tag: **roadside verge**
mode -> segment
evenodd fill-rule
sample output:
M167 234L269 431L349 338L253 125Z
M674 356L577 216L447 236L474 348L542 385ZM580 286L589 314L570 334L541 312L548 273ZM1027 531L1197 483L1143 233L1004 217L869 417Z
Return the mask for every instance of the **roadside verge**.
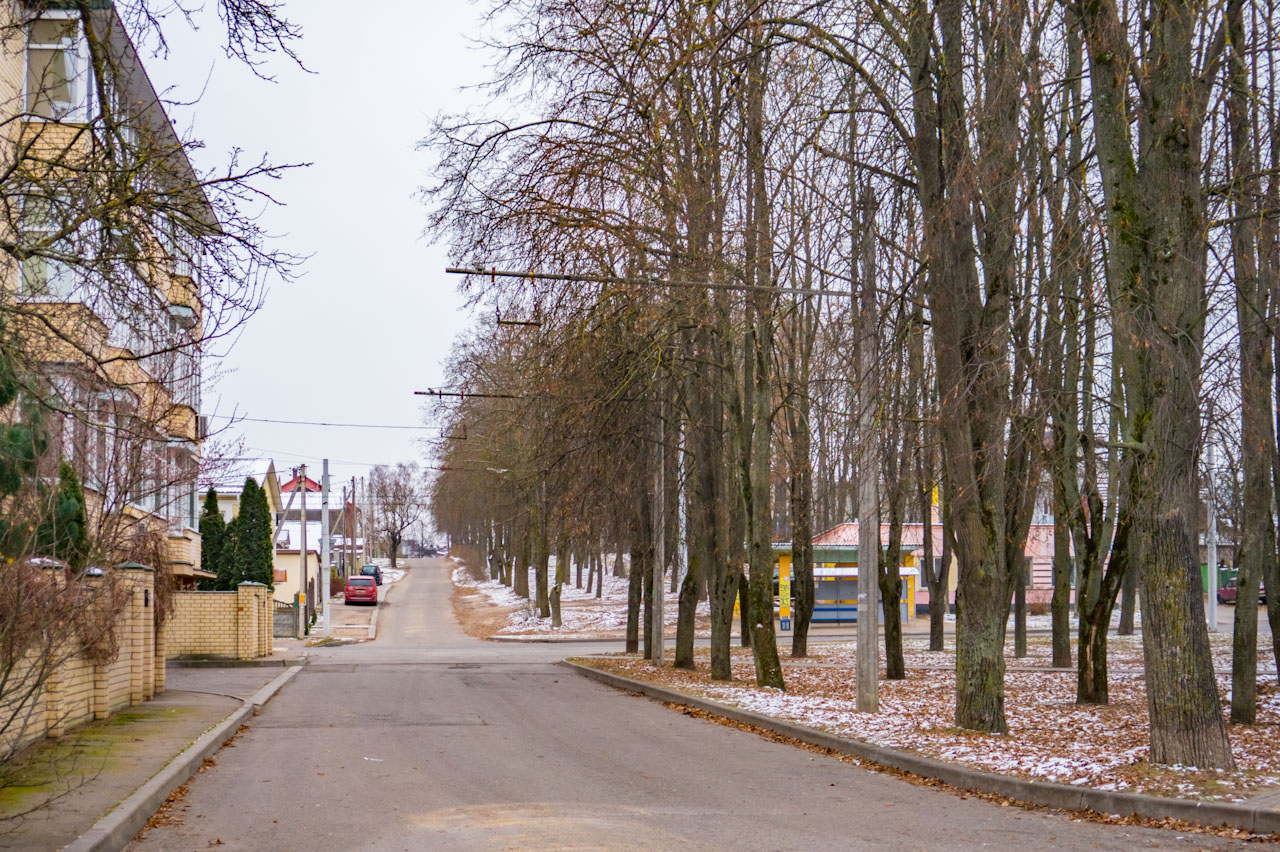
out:
M173 791L187 781L210 755L216 752L264 705L303 668L300 664L287 669L247 700L225 720L202 735L157 773L76 840L64 848L64 852L115 852L126 847Z
M602 684L664 702L684 706L793 739L803 743L974 792L997 795L1025 803L1066 810L1088 810L1103 814L1131 814L1150 819L1176 819L1216 826L1230 826L1258 834L1280 834L1280 809L1247 804L1194 801L1136 793L1109 791L1000 775L854 740L688 694L565 660L562 665Z

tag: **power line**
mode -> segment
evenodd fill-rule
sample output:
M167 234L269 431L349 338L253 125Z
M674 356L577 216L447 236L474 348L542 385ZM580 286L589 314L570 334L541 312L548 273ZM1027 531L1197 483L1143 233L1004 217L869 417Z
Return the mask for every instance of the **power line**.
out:
M227 415L208 415L216 418L229 420L232 424L243 421L278 424L347 428L363 428L418 431L433 430L439 427L384 424L345 423L277 419L245 417L239 417Z
M456 397L461 399L470 398L511 399L530 399L535 397L525 395L506 393L493 393L462 391L451 391L429 388L424 391L414 391L414 395L434 396L442 398L447 397Z
M781 295L835 296L850 297L854 295L851 291L813 288L785 287L709 282L682 281L648 277L630 277L607 275L588 275L529 271L525 272L493 269L449 267L445 269L446 274L477 275L487 275L491 277L518 278L579 283L591 283L701 289L743 292L764 292Z

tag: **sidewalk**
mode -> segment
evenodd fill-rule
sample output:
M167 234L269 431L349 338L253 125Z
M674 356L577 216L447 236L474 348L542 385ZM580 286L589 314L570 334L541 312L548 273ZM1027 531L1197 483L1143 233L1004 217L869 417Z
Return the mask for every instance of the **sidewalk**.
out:
M159 803L148 805L159 794L160 801L198 769L205 754L215 751L253 715L254 703L262 704L296 672L301 660L301 645L281 647L288 640L277 640L274 664L254 667L167 667L165 692L150 701L122 711L108 719L78 728L59 740L42 740L24 755L25 765L8 788L0 789L0 849L61 849L71 844L78 849L121 849L139 829L131 826L140 818L144 824ZM152 787L150 799L137 795Z

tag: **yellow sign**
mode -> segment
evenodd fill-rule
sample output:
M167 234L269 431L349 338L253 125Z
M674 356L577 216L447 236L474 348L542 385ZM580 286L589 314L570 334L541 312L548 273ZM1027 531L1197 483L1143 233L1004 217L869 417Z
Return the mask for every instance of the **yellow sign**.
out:
M791 566L792 558L791 554L780 554L778 561L779 609L779 630L788 631L792 630L791 617Z
M789 622L791 614L790 604L791 594L791 557L787 555L779 555L779 612L780 618Z
M306 598L305 594L300 593L299 596L299 603L301 604L305 604L306 600Z

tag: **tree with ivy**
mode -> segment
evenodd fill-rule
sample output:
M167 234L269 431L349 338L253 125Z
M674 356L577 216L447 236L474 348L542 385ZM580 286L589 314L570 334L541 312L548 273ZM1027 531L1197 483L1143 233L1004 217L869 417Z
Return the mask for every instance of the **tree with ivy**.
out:
M216 575L221 567L223 550L227 532L227 525L218 506L216 490L212 486L206 494L205 503L199 521L199 528L201 536L201 569ZM217 586L218 582L216 578L200 579L200 590L214 590Z

